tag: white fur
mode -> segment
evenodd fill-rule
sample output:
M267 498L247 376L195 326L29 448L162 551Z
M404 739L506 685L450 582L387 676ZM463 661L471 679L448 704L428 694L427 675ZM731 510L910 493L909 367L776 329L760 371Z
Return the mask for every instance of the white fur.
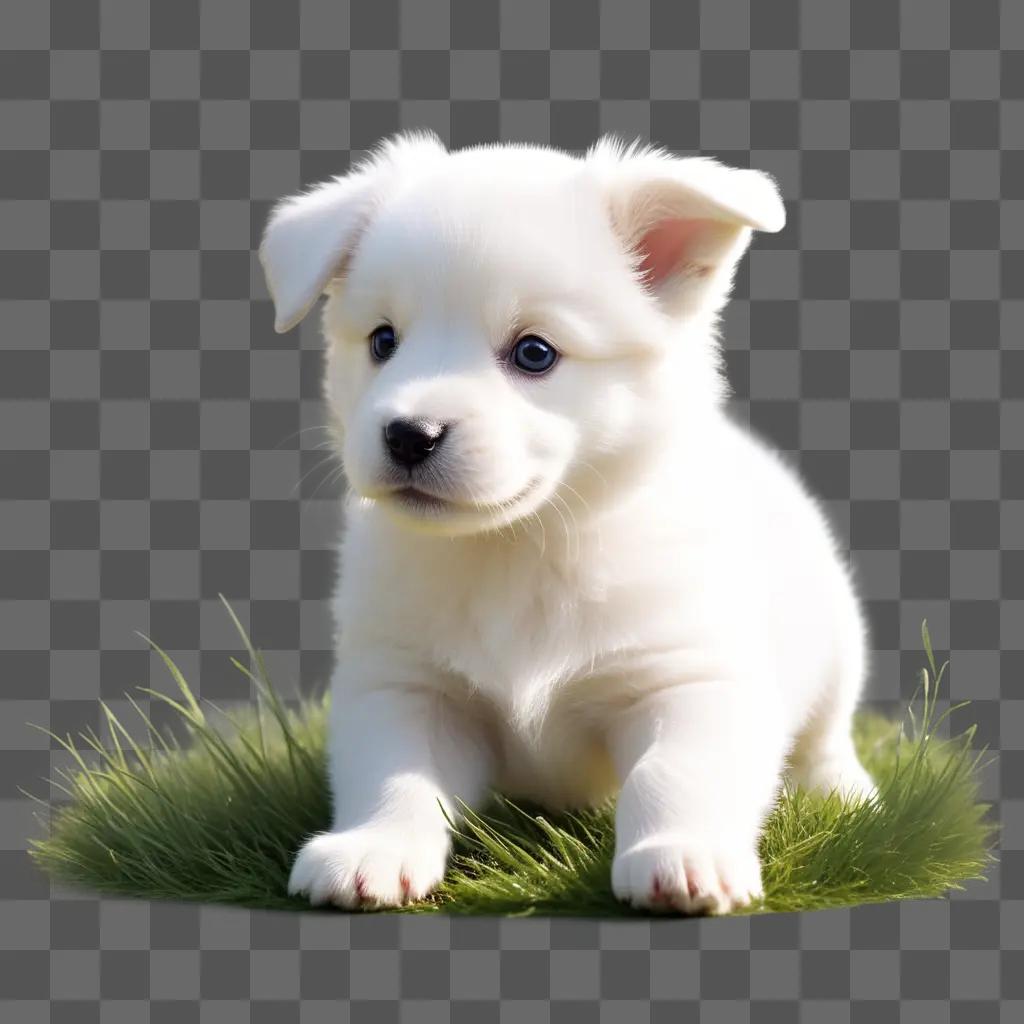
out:
M826 522L792 471L724 413L715 322L753 229L781 229L785 210L768 176L603 140L582 160L541 148L494 146L449 153L430 136L404 136L387 143L359 170L280 204L271 217L261 251L281 330L300 320L325 290L326 394L332 429L351 488L335 606L339 632L329 743L335 822L299 852L289 889L344 906L395 904L425 894L440 881L449 847L448 817L481 800L492 786L557 808L590 804L619 789L613 887L619 898L648 908L724 912L760 894L757 833L777 794L787 755L799 782L859 794L872 792L849 738L864 673L865 635L858 603ZM414 483L445 501L425 509L400 500L382 441L383 425L398 415L450 423L441 451L416 471ZM518 376L503 360L510 345L524 333L541 333L563 356L543 379ZM683 257L659 278L642 261L659 224L686 240ZM384 320L401 338L390 361L374 364L366 338Z

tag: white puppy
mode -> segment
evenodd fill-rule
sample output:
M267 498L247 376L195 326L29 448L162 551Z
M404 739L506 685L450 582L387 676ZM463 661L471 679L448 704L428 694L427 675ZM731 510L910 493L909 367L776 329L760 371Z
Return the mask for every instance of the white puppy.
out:
M762 891L756 841L787 761L801 784L862 795L872 789L851 745L850 724L864 675L865 634L850 579L819 509L784 464L726 417L715 323L753 229L778 231L786 215L773 183L765 174L602 140L583 158L529 146L488 146L450 153L433 137L409 134L387 142L357 170L280 203L272 213L260 251L281 332L297 324L325 291L326 404L351 491L335 607L339 631L329 742L334 827L305 844L292 870L289 890L344 906L388 906L425 895L441 880L451 844L446 819L495 788L557 808L592 803L619 789L612 885L618 898L649 908L726 913Z

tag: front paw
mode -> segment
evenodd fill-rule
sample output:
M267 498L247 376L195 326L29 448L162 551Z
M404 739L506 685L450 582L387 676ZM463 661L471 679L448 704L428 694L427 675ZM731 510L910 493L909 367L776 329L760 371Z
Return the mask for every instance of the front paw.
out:
M448 834L440 832L416 833L393 826L368 825L342 832L320 834L309 840L300 850L292 869L288 885L289 894L306 894L313 905L331 903L347 909L393 907L423 898L436 887L443 877L449 846Z
M725 914L759 900L763 895L759 860L753 848L747 849L741 844L731 845L684 836L660 835L642 840L615 855L612 870L612 887L617 898L636 907L654 911L681 912L687 914Z

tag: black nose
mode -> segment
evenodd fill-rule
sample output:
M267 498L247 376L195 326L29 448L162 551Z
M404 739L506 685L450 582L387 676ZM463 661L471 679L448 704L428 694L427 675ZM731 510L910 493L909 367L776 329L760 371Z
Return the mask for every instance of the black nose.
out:
M384 427L384 440L392 458L401 465L411 467L425 460L440 444L447 429L445 424L424 420L394 419Z

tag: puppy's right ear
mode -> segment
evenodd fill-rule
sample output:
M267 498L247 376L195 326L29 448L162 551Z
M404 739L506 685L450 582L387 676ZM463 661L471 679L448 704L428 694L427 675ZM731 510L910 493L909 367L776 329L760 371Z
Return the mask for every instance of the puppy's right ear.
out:
M330 281L340 275L359 238L376 209L394 188L400 175L423 167L426 159L444 155L445 149L435 135L420 134L399 136L383 144L366 163L346 175L339 176L278 203L270 215L258 253L275 310L275 328L279 333L288 331L304 318Z
M317 186L311 190L283 200L274 209L267 224L259 252L269 292L275 306L275 330L280 333L288 331L302 320L329 282L341 268L371 210L374 192L370 175L358 174L341 176Z

